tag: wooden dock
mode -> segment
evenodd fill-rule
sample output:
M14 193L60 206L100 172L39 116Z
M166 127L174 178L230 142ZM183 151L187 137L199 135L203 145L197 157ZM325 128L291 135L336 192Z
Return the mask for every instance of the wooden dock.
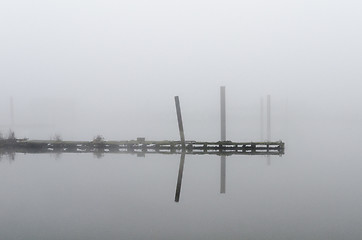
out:
M103 141L99 142L95 141L57 141L51 140L47 141L41 140L26 140L22 139L10 140L0 140L0 153L2 152L37 153L87 153L91 152L102 153L122 153L145 154L155 153L162 154L179 154L183 153L188 154L195 154L234 155L284 155L284 144L282 141L274 142L234 142L228 141L208 142L186 141L184 146L181 141L145 141L143 137L137 140L123 141Z
M28 153L47 153L51 152L58 153L87 153L91 152L98 153L129 153L143 155L152 153L163 154L196 154L232 155L284 155L285 143L281 141L274 142L270 140L271 136L270 123L270 97L268 94L268 114L267 127L268 133L266 142L234 142L226 140L226 111L225 86L220 87L221 137L221 141L211 142L185 141L185 138L179 97L175 95L175 103L180 139L179 141L146 141L145 138L137 138L137 140L123 141L104 141L103 137L99 136L92 141L76 141L48 140L41 140L16 139L14 133L10 134L8 139L0 139L0 154L17 152ZM225 169L225 161L222 159L222 168Z

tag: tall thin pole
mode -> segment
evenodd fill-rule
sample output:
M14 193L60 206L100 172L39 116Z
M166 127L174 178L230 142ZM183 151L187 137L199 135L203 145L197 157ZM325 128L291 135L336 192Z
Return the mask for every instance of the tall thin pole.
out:
M260 141L264 141L265 140L264 137L264 102L263 97L261 97L260 106L260 135L261 133L260 137Z
M178 178L176 188L175 198L175 202L179 202L180 195L181 191L181 187L182 181L183 171L185 159L185 139L183 125L181 111L180 103L179 98L178 96L175 96L175 102L177 115L179 130L181 143L182 145L182 154L180 160Z
M14 127L14 110L13 97L10 97L10 111L11 123L11 127Z
M185 139L183 127L181 111L179 97L177 96L175 96L175 101L177 116L179 129L180 137L181 142L183 150L185 149Z
M267 97L267 141L271 141L271 98L269 94Z
M223 87L220 87L220 96L221 124L221 141L226 141L226 103L225 90L225 86L221 86ZM226 159L225 155L222 155L221 157L220 176L220 193L225 193L226 191Z
M226 141L226 109L225 104L226 106L225 93L225 86L221 86L223 87L220 87L220 98L221 116L221 141Z
M271 140L271 98L269 94L267 97L267 141L270 142ZM267 156L267 160L269 167L271 164L271 162L270 155Z

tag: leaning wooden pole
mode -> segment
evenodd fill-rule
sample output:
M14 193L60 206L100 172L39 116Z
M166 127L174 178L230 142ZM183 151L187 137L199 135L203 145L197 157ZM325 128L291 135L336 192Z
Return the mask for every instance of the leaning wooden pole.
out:
M225 90L225 86L221 86L223 87L220 87L220 101L221 121L221 141L226 141L226 103ZM225 193L226 191L226 160L225 156L221 156L220 176L220 193Z
M175 102L177 115L179 130L180 137L182 148L182 154L180 160L178 176L176 188L175 198L175 202L179 202L180 195L181 191L182 179L184 166L185 158L185 138L184 134L182 118L181 111L180 103L179 98L178 96L175 96Z
M177 96L175 96L175 102L177 115L179 130L180 138L182 146L182 149L185 150L185 139L183 126L182 119L180 104L179 97Z

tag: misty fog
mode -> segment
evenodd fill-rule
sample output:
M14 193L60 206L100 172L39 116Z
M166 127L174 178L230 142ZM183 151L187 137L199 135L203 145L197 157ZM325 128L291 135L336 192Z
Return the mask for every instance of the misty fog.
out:
M3 131L7 131L10 121L10 97L14 98L14 113L15 125L42 125L42 129L20 128L14 127L19 136L34 138L47 138L57 132L65 139L91 138L97 134L103 134L106 139L127 139L141 136L157 139L176 139L173 95L179 95L185 123L186 137L191 139L218 138L219 116L219 85L227 86L227 110L230 127L228 137L254 139L259 125L242 127L243 123L251 124L258 118L260 97L271 94L273 103L273 115L284 119L288 113L299 118L311 117L319 119L348 118L361 120L360 105L361 70L358 63L361 57L361 22L360 12L362 4L355 1L248 1L52 1L8 1L2 3L0 8L1 40L1 95L0 120Z
M15 161L0 161L1 189L5 196L0 202L0 239L241 239L359 239L361 235L362 193L359 188L361 163L362 113L362 44L362 2L349 0L266 1L144 0L89 0L56 1L34 0L0 1L0 132L6 135L12 128L18 138L47 140L59 135L65 140L91 140L99 134L107 140L128 140L144 137L148 140L179 140L174 97L179 95L186 140L220 141L220 86L226 86L226 139L233 141L266 141L265 134L260 131L261 100L265 111L267 94L271 96L271 140L285 142L285 155L272 157L270 163L265 156L227 156L227 194L219 194L220 157L216 156L186 156L181 200L178 205L173 202L173 197L180 155L154 155L138 158L133 155L104 155L100 160L89 154L63 154L59 157L51 154L16 155Z

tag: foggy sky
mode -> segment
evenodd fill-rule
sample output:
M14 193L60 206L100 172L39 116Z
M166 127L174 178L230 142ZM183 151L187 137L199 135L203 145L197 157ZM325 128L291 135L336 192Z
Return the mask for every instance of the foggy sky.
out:
M178 137L173 97L179 94L183 113L186 138L215 139L219 138L219 86L226 85L228 126L249 122L253 130L241 130L235 134L228 128L228 136L236 138L241 135L248 139L258 134L259 98L271 93L275 118L287 119L286 112L296 109L293 114L301 118L306 114L326 118L349 114L352 119L361 119L362 115L354 110L362 107L360 90L362 70L360 66L362 51L361 45L362 5L359 1L284 1L280 0L272 1L261 0L253 1L127 1L39 1L12 0L0 2L0 80L1 84L0 113L1 131L7 131L10 121L9 98L14 97L15 113L15 124L45 124L53 127L37 129L31 128L15 128L21 137L47 138L58 132L68 139L91 138L97 134L113 139L127 139L139 136L156 139L174 139Z

